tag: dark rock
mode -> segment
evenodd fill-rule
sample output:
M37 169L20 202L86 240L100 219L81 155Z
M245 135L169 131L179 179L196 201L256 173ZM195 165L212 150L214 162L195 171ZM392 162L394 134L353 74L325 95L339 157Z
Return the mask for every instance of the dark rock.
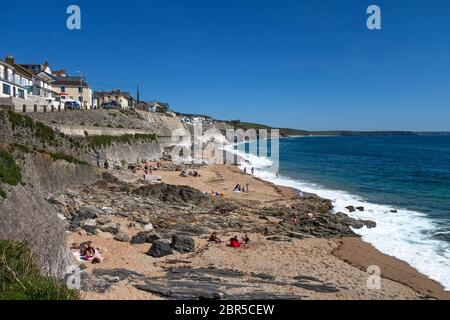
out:
M360 207L356 207L357 210L362 212L363 211L366 209L362 206L358 206Z
M136 235L132 237L130 243L133 244L153 243L154 241L162 239L162 237L157 233L153 231L143 231L145 232L140 232Z
M350 212L355 212L356 210L354 206L347 206L346 209Z
M399 211L395 210L391 210L390 212L393 213L397 213Z
M169 255L173 253L172 249L171 244L163 240L156 240L152 245L150 249L146 254L156 258L163 257Z
M82 223L82 228L87 232L91 234L95 234L94 233L97 227L96 221L93 219L89 219L91 220L87 220Z
M171 228L175 230L177 234L187 235L192 236L198 236L206 234L208 234L208 230L205 228L199 225L178 224L177 224L176 225L172 225Z
M175 250L181 253L195 252L195 243L194 239L188 236L182 235L173 235L172 240L171 247Z
M160 184L151 184L139 187L133 191L133 194L145 197L151 197L156 198L166 203L167 202L173 204L195 204L196 206L200 206L204 208L212 208L213 204L211 197L196 189L186 186L167 185L167 184L162 183Z

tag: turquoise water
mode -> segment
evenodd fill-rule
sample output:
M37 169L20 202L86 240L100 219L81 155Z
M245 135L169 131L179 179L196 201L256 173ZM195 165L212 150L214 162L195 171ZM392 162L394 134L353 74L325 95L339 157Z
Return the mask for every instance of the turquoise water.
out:
M266 158L249 155L239 151L235 151L248 161L241 163L241 167L256 168L255 175L280 185L290 186L306 192L311 192L332 200L337 212L344 212L356 218L369 219L377 222L377 228L356 230L365 240L371 243L382 252L406 261L421 272L438 281L450 290L450 136L382 136L378 137L304 137L279 139L279 176L274 175L270 168L271 161ZM351 213L344 208L349 205L364 206L364 212Z

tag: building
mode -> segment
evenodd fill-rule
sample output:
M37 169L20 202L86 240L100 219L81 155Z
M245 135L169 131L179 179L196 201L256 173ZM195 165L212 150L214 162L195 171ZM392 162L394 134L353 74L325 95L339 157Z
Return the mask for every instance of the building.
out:
M14 66L18 69L25 70L32 73L33 76L32 81L32 87L28 93L36 97L49 98L53 98L54 94L52 87L52 83L55 79L47 61L44 62L44 64L15 64L14 58L11 55L4 60L8 63Z
M32 86L32 74L23 70L18 70L12 65L0 60L0 97L13 97L26 100L28 96L28 91Z
M67 76L64 70L54 72L55 81L52 84L53 90L55 91L55 95L61 98L61 101L68 100L74 100L79 102L81 106L85 109L91 109L92 105L93 97L92 90L89 86L85 78L81 76Z
M100 108L104 103L110 103L114 101L115 102L122 108L120 109L129 109L133 107L134 105L134 100L131 96L129 92L124 92L118 89L117 90L113 90L110 92L100 91L96 91L94 94L94 99L96 99L97 103L97 104Z
M170 110L169 105L169 104L157 101L141 101L136 104L136 109L141 110L152 112L156 112L165 113L169 111Z

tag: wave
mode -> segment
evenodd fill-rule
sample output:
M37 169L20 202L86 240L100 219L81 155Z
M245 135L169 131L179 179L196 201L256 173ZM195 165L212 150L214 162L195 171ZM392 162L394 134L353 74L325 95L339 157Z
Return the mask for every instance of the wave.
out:
M254 167L254 175L262 179L273 183L277 185L290 187L308 193L312 193L332 201L334 206L334 213L343 212L354 218L367 219L377 222L377 227L370 229L365 227L353 231L362 236L363 240L370 243L381 252L406 262L423 274L443 285L446 290L450 290L450 244L444 241L429 239L438 228L435 222L423 213L394 207L387 205L371 203L361 197L342 190L333 190L317 184L298 180L285 176L274 174L270 168L273 164L270 159L246 153L241 150L235 150L233 144L223 148L244 160L238 164L243 171L246 167L248 173ZM350 213L345 207L350 205L355 207L362 206L366 210Z

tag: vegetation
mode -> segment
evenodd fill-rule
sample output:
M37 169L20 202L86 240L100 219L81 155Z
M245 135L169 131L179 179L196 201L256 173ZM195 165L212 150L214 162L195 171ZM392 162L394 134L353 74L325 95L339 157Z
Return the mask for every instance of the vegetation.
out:
M9 116L9 120L11 124L12 130L13 130L17 127L29 128L34 132L37 137L47 141L51 141L55 140L55 134L54 130L41 122L35 122L31 117L9 110L8 112Z
M21 170L19 166L15 162L13 156L6 150L0 147L0 183L8 184L14 186L21 182L22 178ZM2 198L6 198L6 193L0 189L0 195Z
M15 149L17 149L25 153L30 153L31 151L29 147L25 145L16 143L14 143L10 145Z
M45 277L40 274L36 264L35 259L24 243L17 243L9 241L0 240L0 300L76 300L80 299L79 292L68 288L62 283L57 280L50 277Z
M58 152L54 153L49 153L49 154L52 158L55 161L59 160L63 160L68 162L71 163L84 165L88 165L88 163L84 161L77 159L72 156Z
M155 140L156 138L155 134L127 134L120 136L108 136L104 135L87 137L88 143L90 148L95 150L111 146L114 142L131 144L133 141L137 141L150 142Z

